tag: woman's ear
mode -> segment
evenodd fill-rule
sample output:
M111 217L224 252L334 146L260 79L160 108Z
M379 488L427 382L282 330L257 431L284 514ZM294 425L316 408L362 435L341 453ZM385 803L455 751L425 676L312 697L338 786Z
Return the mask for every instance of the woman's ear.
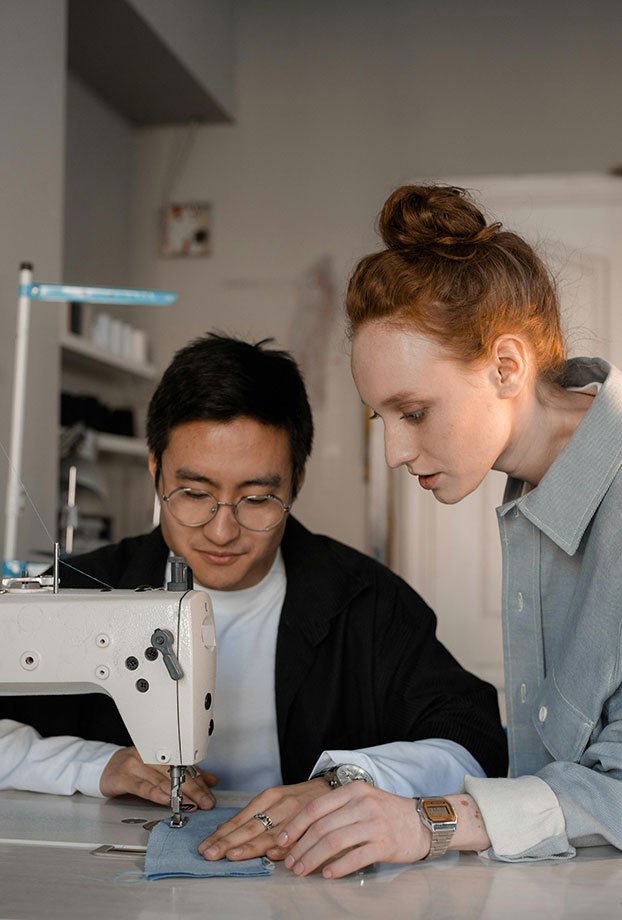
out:
M525 341L519 336L509 334L498 337L493 345L492 356L496 384L500 398L510 398L519 394L529 380L530 372L529 352Z

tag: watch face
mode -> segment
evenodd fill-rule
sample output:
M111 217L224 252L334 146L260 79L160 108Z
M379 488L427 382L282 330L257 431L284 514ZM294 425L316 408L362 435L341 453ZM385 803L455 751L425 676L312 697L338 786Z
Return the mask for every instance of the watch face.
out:
M343 785L356 780L363 780L369 782L370 779L368 773L364 770L355 765L345 764L347 765L340 765L336 771L336 777L340 785Z
M442 799L438 800L424 800L422 802L422 807L428 819L434 822L448 823L456 821L456 816L452 807L447 801Z

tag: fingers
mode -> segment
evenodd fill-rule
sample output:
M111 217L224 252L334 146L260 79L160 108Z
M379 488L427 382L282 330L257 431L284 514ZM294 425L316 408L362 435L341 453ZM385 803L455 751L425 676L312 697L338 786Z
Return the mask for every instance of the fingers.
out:
M215 798L210 788L210 785L202 774L192 778L187 777L182 786L182 795L185 802L190 802L194 804L199 808L203 810L211 810L215 805ZM168 790L168 794L170 798L170 782L169 780Z
M166 806L170 804L170 779L167 768L155 765L145 764L134 747L128 747L117 750L108 761L100 779L100 789L103 795L112 797L127 794L132 794L158 804ZM208 779L217 779L210 774L205 775L201 770L196 777L187 779L182 788L184 799L200 808L208 810L214 807L215 801Z
M217 860L225 857L232 860L246 859L264 855L276 846L276 836L279 829L267 830L259 820L252 817L237 827L231 827L231 822L227 822L213 834L200 843L198 848L199 852L206 860Z
M283 859L289 847L278 844L277 839L285 824L293 818L306 804L324 793L327 787L323 780L314 780L289 786L273 787L256 796L250 803L229 821L225 823L199 845L199 851L207 860L217 860L225 857L232 860L245 859L267 854L273 860ZM263 815L269 818L272 826L267 828L257 815Z
M362 868L376 861L409 862L423 858L430 849L429 833L419 819L411 799L394 795L357 782L328 793L310 804L288 824L277 838L277 845L291 847L284 864L297 875L307 875L323 866L322 873L325 878L337 878Z

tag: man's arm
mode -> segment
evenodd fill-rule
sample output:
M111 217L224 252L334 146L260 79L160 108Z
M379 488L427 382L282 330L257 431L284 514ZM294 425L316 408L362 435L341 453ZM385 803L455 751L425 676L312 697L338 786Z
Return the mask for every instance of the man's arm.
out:
M76 792L94 796L112 796L132 794L164 806L170 803L170 782L166 768L143 763L135 748L65 736L42 738L33 727L4 718L0 723L0 789L14 789L63 795L70 795ZM209 787L218 781L210 774L200 771L198 776L187 780L183 787L184 799L204 809L211 809L216 802Z
M0 722L0 789L14 789L68 795L78 792L94 796L101 796L99 782L104 767L119 747L113 744L85 740L70 736L42 738L33 727L3 718Z

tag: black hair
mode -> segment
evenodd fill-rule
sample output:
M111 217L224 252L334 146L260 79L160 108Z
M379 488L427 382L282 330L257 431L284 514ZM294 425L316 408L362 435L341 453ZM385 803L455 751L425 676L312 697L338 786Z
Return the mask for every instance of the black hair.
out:
M313 419L304 383L298 364L288 352L264 347L274 339L264 339L254 344L216 333L206 333L176 352L151 399L147 415L147 444L156 462L156 485L160 472L162 455L168 444L171 430L179 424L195 421L232 421L238 418L248 418L286 431L289 438L293 471L293 498L298 491L299 481L311 451L313 436Z

